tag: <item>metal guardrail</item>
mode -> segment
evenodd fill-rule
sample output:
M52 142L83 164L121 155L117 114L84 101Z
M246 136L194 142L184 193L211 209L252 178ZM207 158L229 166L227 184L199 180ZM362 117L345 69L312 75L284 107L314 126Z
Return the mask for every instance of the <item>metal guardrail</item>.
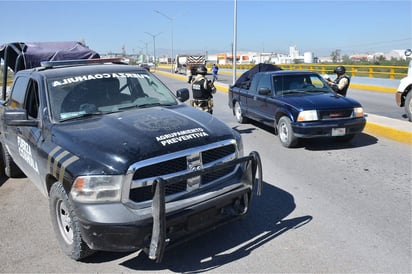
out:
M351 76L375 78L392 79L399 79L403 78L407 76L408 66L382 66L360 65L355 65L351 64L349 65L343 64L346 68L346 72ZM302 70L315 71L321 74L333 74L333 70L339 64L275 64L285 70ZM247 70L253 67L256 64L237 64L235 68L242 70L242 69ZM219 65L219 68L232 69L232 64L226 65Z
M401 79L407 76L408 66L382 66L360 65L355 65L352 64L348 65L343 65L346 67L347 73L351 76L388 79ZM333 71L337 64L275 64L285 70L302 70L315 71L321 74L333 74ZM254 64L237 64L236 68L240 70L247 70L256 65ZM220 64L218 68L227 69L232 69L232 64ZM160 67L166 67L170 68L170 65L164 64L158 66ZM10 86L13 81L9 78L7 85ZM213 64L207 64L208 70ZM0 86L2 86L2 82L0 77Z

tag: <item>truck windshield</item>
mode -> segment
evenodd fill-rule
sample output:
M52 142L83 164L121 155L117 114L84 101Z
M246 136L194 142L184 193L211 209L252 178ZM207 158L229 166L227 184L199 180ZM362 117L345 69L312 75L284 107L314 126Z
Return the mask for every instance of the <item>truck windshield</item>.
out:
M58 78L51 78L47 80L48 95L50 104L52 119L57 122L60 122L78 117L91 117L84 114L93 113L98 113L102 114L128 110L135 108L153 106L168 106L178 104L177 100L166 86L156 78L146 73L139 71L135 71L128 73L123 72L119 73L114 71L107 73L66 76Z
M273 83L277 95L281 95L301 93L322 92L333 92L321 76L317 74L293 74L289 75L275 76L273 79Z

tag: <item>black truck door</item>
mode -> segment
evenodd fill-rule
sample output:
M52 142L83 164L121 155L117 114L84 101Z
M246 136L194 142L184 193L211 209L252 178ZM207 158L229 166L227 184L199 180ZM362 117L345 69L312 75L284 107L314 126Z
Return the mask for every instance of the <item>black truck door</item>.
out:
M38 143L42 132L38 126L8 126L8 132L7 143L14 161L31 181L44 193L44 188L40 183L40 174L38 162ZM19 89L13 89L10 105L10 108L21 109L27 110L27 119L39 120L40 99L39 94L39 86L37 81L29 78L21 77L26 84L26 88L23 86L18 86ZM21 92L24 90L24 94Z

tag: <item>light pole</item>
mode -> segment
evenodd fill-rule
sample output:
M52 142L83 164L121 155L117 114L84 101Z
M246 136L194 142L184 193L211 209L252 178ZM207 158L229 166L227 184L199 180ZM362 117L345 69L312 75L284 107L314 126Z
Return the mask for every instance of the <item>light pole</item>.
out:
M233 55L232 53L233 71L232 84L234 85L236 81L236 64L237 46L236 44L237 40L237 0L234 0L234 20L233 41L233 50L232 48Z
M171 24L171 73L173 73L173 67L174 61L173 63L174 58L173 51L173 22L174 18L170 17L163 13L157 10L155 10L153 11L161 15L169 20Z
M140 40L139 41L145 44L145 62L148 63L148 43L144 41Z
M153 48L154 64L156 70L156 61L155 46L155 37L161 34L162 33L159 33L155 35L152 34L148 32L144 32L147 34L151 36L152 36L153 40Z

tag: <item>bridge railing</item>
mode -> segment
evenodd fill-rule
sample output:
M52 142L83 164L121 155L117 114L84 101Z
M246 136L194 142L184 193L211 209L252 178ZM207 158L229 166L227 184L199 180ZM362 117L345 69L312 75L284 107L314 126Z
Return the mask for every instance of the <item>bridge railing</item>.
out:
M366 77L372 78L395 79L400 79L407 76L408 66L385 66L357 65L344 65L346 69L347 74L351 76ZM302 70L315 71L321 74L333 74L334 69L338 64L275 64L285 70ZM235 68L242 70L242 69L247 70L253 67L256 64L237 64ZM224 65L219 65L219 68L233 69L231 64L226 64Z
M408 66L384 66L378 65L374 66L368 65L355 65L351 64L349 65L344 65L346 69L348 75L353 76L374 78L393 79L400 79L407 76ZM333 74L334 69L338 64L275 64L285 70L302 70L315 71L321 74ZM237 64L236 68L240 70L247 70L256 65L254 64ZM232 64L219 64L219 68L228 69L232 69ZM11 85L12 77L12 73L9 73L9 78L7 84L8 86ZM0 72L0 86L2 86L2 69ZM209 70L212 64L207 64Z

